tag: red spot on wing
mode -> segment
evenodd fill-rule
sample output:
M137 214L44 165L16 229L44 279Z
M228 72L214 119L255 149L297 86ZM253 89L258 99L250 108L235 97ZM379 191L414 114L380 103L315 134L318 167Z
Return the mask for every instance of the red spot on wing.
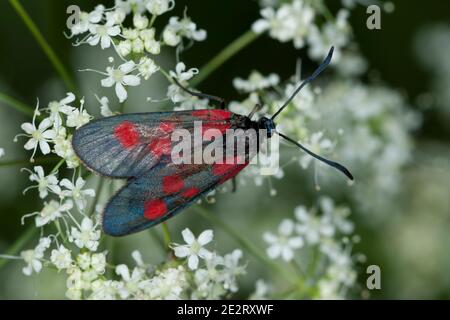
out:
M157 219L163 216L167 213L167 207L164 201L159 199L153 199L155 200L150 200L144 203L144 217L148 219L153 220Z
M200 189L193 187L191 187L184 191L181 195L185 198L191 198L198 194L200 191Z
M130 148L136 145L139 141L139 133L135 125L129 121L125 121L115 126L114 131L114 135L119 141L124 148Z
M167 155L171 153L171 141L169 137L166 137L162 138L156 138L151 141L149 145L150 151L157 157L159 157L163 155Z
M172 194L180 191L184 187L184 183L182 179L178 176L167 176L163 178L163 192L166 194Z

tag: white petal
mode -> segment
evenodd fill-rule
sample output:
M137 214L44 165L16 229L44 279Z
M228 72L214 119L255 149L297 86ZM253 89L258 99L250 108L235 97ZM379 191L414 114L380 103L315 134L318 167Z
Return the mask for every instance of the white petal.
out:
M119 68L122 72L127 73L128 73L135 67L135 63L133 61L129 61L119 66Z
M109 87L113 86L115 82L113 78L111 77L106 78L101 80L101 85L104 87Z
M34 170L40 178L44 177L44 173L43 168L42 166L36 166L35 165Z
M138 86L140 83L141 82L139 77L135 75L125 75L123 78L123 83L130 86Z
M35 130L36 132L36 130L35 126L30 123L23 123L21 126L22 130L26 132L28 134L32 134Z
M68 92L66 98L65 98L60 101L60 105L65 105L74 101L75 101L75 96L72 92Z
M268 29L269 28L269 24L268 21L261 19L259 20L257 20L252 26L252 30L256 33L261 33Z
M287 236L288 236L292 233L294 228L294 224L292 220L288 219L284 219L281 223L279 227L279 230L280 234Z
M27 142L24 146L25 149L27 150L31 150L35 148L36 148L38 141L34 139L31 139L27 141Z
M293 252L290 248L286 247L284 248L283 248L282 252L282 256L283 260L287 261L287 262L292 260L293 256Z
M118 97L120 102L124 102L127 98L127 92L123 85L120 83L116 83L115 87L115 91L117 96Z
M213 254L211 252L204 248L201 248L198 253L198 256L202 258L203 259L204 259L208 260L212 258Z
M265 232L263 235L263 239L270 244L277 242L277 237L271 233L269 232Z
M45 141L41 141L39 142L39 146L41 150L41 151L44 155L49 154L51 150L50 151L50 147L49 144Z
M119 35L120 31L120 27L116 25L117 26L109 27L107 31L108 35L112 36L116 36Z
M191 255L188 260L188 267L192 270L193 270L197 269L199 261L198 257L196 256L198 255Z
M174 248L174 253L176 257L183 258L188 256L190 252L189 248L185 246L178 246Z
M109 36L102 36L101 39L101 48L104 49L109 48L111 43Z
M61 179L60 185L70 190L72 190L74 187L71 181L66 178L65 177L62 181Z
M197 240L200 245L203 246L207 244L213 240L213 230L205 230L199 235L198 240Z
M53 140L57 135L55 131L53 130L48 130L42 133L42 137L45 139Z
M267 250L267 254L271 259L275 259L276 258L280 255L281 251L281 250L280 246L276 245L272 245L274 246L270 246Z
M301 248L303 246L304 242L302 238L300 237L293 237L295 238L290 238L288 242L289 246L293 248Z
M184 240L187 244L192 244L195 240L195 238L193 234L190 230L191 229L185 228L182 232L182 236Z

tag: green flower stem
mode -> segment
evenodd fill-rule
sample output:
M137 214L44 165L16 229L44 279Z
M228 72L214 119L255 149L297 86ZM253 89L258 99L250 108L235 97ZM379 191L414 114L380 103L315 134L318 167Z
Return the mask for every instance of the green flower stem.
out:
M31 163L29 159L15 160L10 160L0 161L0 168L3 167L15 166L28 165L30 164L35 165L47 164L56 163L58 160L58 158L53 156L41 156L43 157L38 157L33 160L35 161Z
M21 18L50 61L54 67L61 77L68 89L73 92L77 92L74 82L62 63L58 57L45 39L42 34L28 14L18 0L9 0L10 4Z
M168 250L170 250L171 238L169 229L166 222L164 222L160 225L162 225L162 229L164 241L165 248Z
M10 107L24 114L32 117L34 113L34 109L30 107L16 99L4 93L0 92L0 103Z
M14 243L5 251L4 255L10 256L14 256L18 255L22 248L38 233L39 229L34 226L36 225L32 224ZM11 261L11 259L8 259L0 258L0 269L4 267L5 265Z
M107 237L106 240L106 249L108 252L109 261L114 265L115 244L115 239L112 237ZM115 271L115 268L108 268L106 271L108 279L112 279Z
M241 234L205 209L199 206L196 206L195 210L202 216L225 231L229 235L238 243L242 246L242 248L252 255L257 259L270 268L277 274L283 276L288 283L295 283L298 290L302 291L306 291L309 289L305 287L304 280L300 277L294 275L279 264L271 260L257 247L252 243L243 237Z
M200 68L199 74L192 79L191 84L194 87L198 85L211 75L213 72L221 66L232 57L248 45L257 39L261 34L254 33L253 31L249 30L236 39L225 48L217 55L205 65Z
M103 188L104 180L102 177L98 177L99 180L96 187L95 191L95 195L89 210L88 212L88 216L91 217L95 211L96 204L102 192Z

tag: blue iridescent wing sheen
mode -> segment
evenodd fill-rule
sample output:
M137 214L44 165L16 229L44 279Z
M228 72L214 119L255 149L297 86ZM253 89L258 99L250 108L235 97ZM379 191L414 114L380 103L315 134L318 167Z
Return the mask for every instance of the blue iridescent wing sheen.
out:
M113 197L107 205L103 213L103 229L106 234L113 236L123 236L149 228L162 222L172 217L222 183L238 174L247 164L184 164L179 165L175 164L165 157L148 172L139 177L132 180Z
M171 133L174 129L186 129L192 132L194 128L194 122L200 120L212 127L229 128L232 122L232 118L243 117L224 110L209 110L204 110L126 114L103 118L92 121L76 130L72 139L72 145L76 154L86 167L102 175L114 178L124 178L139 177L157 164L162 156L167 155L168 151L172 146L170 141Z

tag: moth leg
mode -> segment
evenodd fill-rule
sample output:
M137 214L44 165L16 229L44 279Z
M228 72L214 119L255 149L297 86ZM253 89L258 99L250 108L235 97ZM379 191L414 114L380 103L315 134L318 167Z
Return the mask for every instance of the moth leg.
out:
M177 85L183 90L193 96L200 97L198 98L203 98L215 101L219 103L220 109L224 109L227 107L225 99L223 98L212 95L196 92L193 91L187 88L180 84L178 80L174 78L172 78Z
M237 188L237 179L238 178L234 177L232 179L232 191L233 193L236 192Z

